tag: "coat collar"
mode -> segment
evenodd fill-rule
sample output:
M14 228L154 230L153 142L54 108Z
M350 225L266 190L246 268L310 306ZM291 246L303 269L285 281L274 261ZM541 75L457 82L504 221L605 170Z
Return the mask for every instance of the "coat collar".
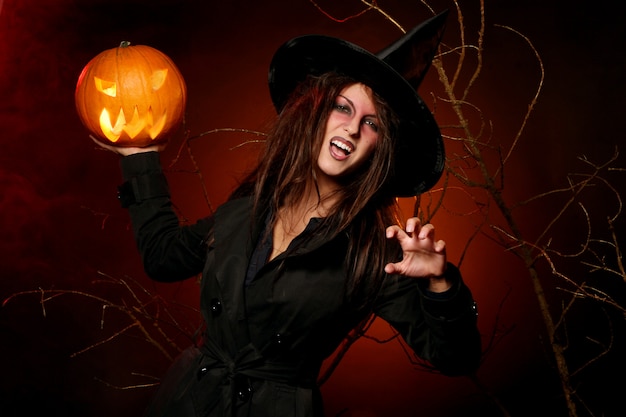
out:
M226 256L233 251L246 258L246 262L243 268L247 268L247 262L261 233L264 231L266 218L254 217L252 200L248 198L242 198L228 201L218 208L215 215L215 230L214 234L216 250L227 247L230 252L223 251L221 255ZM333 238L333 233L329 230L316 232L301 246L287 256L296 256L308 253L328 242ZM321 221L313 218L309 226ZM233 247L229 242L237 242L237 247Z

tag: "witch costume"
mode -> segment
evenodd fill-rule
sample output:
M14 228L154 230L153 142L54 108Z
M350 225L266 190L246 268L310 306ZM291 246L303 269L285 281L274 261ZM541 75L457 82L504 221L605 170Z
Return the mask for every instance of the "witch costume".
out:
M323 416L323 409L317 378L323 361L332 354L349 332L372 312L392 325L416 354L446 375L471 374L478 366L481 350L475 303L457 268L449 263L445 275L454 285L445 293L431 293L426 288L429 280L387 275L374 302L368 310L346 301L345 294L348 267L346 263L348 240L345 234L319 230L319 219L313 218L303 233L293 240L290 249L268 262L271 243L259 237L265 234L266 217L253 215L252 201L248 198L231 199L217 209L213 215L188 226L181 226L171 204L168 186L156 152L146 152L123 157L120 162L125 183L121 186L119 196L123 206L128 207L137 243L147 273L152 279L168 282L189 278L202 272L201 289L201 308L204 324L202 340L185 350L168 370L147 410L147 416L225 416L280 417ZM332 71L348 76L367 85L386 100L402 120L396 139L394 160L395 196L416 195L430 189L440 177L443 168L444 152L441 135L432 115L416 92L438 46L446 17L445 12L421 24L376 56L344 40L317 35L303 36L290 40L278 49L271 63L269 74L270 94L279 113L288 96L308 74L317 75Z

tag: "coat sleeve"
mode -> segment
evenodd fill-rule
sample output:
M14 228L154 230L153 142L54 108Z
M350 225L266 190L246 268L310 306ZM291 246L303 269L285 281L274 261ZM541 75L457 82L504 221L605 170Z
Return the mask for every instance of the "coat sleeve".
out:
M122 157L120 164L125 182L119 188L119 197L123 207L128 207L136 243L142 258L144 268L148 276L156 281L171 282L185 279L198 274L202 271L206 255L206 242L213 225L213 217L204 218L191 225L182 225L171 204L168 185L160 164L159 154L155 151Z
M454 284L446 293L432 293L426 289L427 280L410 278L401 276L387 276L374 310L375 314L385 320L396 329L419 357L427 361L443 374L453 376L473 374L479 366L481 355L481 340L477 325L477 313L476 304L469 289L464 283L458 269L449 263L445 274Z

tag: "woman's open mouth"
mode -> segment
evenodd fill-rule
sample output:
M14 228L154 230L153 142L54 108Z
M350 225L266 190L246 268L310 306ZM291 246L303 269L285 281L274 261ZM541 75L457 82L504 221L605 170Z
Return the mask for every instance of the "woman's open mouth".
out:
M353 144L338 137L336 137L331 140L330 145L330 150L332 155L335 159L342 160L346 159L354 150Z

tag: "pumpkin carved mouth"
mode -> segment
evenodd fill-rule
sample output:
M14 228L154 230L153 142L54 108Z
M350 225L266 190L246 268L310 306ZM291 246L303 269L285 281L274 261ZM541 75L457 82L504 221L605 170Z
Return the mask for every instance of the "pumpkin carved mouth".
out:
M130 139L136 138L140 133L145 132L153 140L157 138L164 128L167 119L167 115L165 112L158 121L154 124L152 108L148 108L145 117L140 117L136 105L131 120L127 121L123 110L121 107L114 126L113 126L109 112L106 108L102 110L99 120L101 131L111 142L117 142L123 133L126 133Z

